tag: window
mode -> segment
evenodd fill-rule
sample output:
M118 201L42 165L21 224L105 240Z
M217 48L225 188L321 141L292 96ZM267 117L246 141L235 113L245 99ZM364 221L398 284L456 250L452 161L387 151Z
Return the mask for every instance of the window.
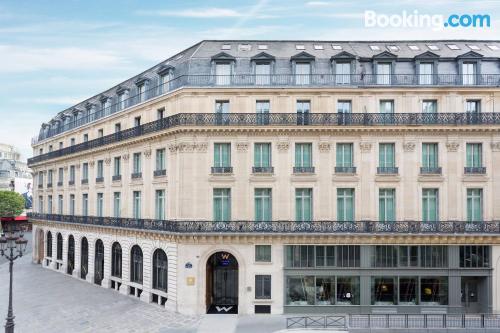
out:
M121 198L121 193L119 192L114 192L113 195L114 213L114 217L118 219L121 215L121 204L120 206Z
M153 255L153 289L161 290L166 293L168 290L168 259L166 253L161 249L156 249Z
M390 222L396 220L395 213L395 189L379 189L379 221L384 222Z
M57 246L56 251L57 251L56 255L56 259L58 260L62 260L63 258L63 239L61 234L59 233L57 233Z
M286 294L285 296L287 305L314 305L315 301L315 276L286 276Z
M231 190L228 188L214 188L213 191L213 215L214 221L231 221Z
M395 147L394 143L380 143L379 146L379 167L382 168L394 168L395 166Z
M81 243L81 259L80 272L80 276L82 279L86 279L87 274L88 270L88 243L87 239L83 236Z
M258 124L269 124L269 116L270 104L269 100L262 100L260 101L256 101L257 125Z
M52 214L52 195L48 195L47 206L47 210L48 214Z
M255 245L255 262L271 262L271 245Z
M104 277L104 245L101 239L98 239L95 244L95 250L94 271L94 283L100 286Z
M43 173L41 170L38 174L38 183L39 187L43 186Z
M380 100L380 113L385 114L393 114L394 112L394 100Z
M63 195L59 195L58 198L58 214L62 215L63 213Z
M308 188L297 188L295 196L295 218L297 222L307 222L312 221L312 189Z
M448 255L447 246L420 246L420 267L427 268L446 268L448 265L447 261Z
M214 146L214 167L218 167L223 168L232 166L231 165L231 144L229 143L215 143Z
M89 194L85 193L83 194L82 195L82 215L84 216L88 216L88 195Z
M114 277L121 278L122 276L122 250L121 246L118 242L114 242L112 246L112 248L111 275Z
M336 62L335 65L335 80L336 84L341 85L347 85L351 83L351 63L349 62Z
M63 142L59 142L59 149L63 149Z
M467 114L478 114L481 110L481 101L479 100L467 100L465 110Z
M134 153L133 156L133 172L134 174L138 174L141 173L142 170L141 165L141 153Z
M371 254L371 266L381 268L390 268L398 266L398 247L390 245L383 245L381 246L373 246L370 248L372 253Z
M266 50L268 49L268 45L264 44L259 44L258 46L258 50Z
M118 103L120 110L125 109L127 106L127 102L129 95L129 91L127 90L125 90L118 94L119 104Z
M310 101L308 100L298 100L296 104L297 114L297 124L300 125L308 125L310 121Z
M165 148L161 148L163 149L157 149L156 152L156 171L165 170L166 170L165 155L166 151Z
M422 277L420 281L420 299L422 304L429 305L448 305L448 277Z
M69 214L71 215L75 215L75 196L74 194L70 194L69 207Z
M53 182L53 170L51 169L49 170L48 171L47 183L48 187L50 183L51 186Z
M310 143L296 143L295 146L295 167L299 168L303 168L305 167L307 168L312 167L312 144Z
M99 129L98 132L97 138L98 136L98 138L102 138L104 135L103 129Z
M390 52L396 52L400 51L400 50L399 46L395 45L388 45L387 47Z
M371 288L372 292L371 303L373 305L392 305L396 304L396 288L395 277L380 277L372 277L372 284Z
M355 220L354 209L354 189L350 188L337 188L337 221L342 222L351 222Z
M299 62L295 64L295 83L298 85L306 85L310 84L311 66L310 62L304 63Z
M97 204L96 208L97 212L97 216L102 217L103 215L104 204L103 193L97 193Z
M338 276L336 286L337 291L336 304L339 305L360 305L360 281L359 277L342 277Z
M88 170L89 172L88 165L89 167L88 163L83 163L82 166L82 181L88 180Z
M350 168L354 166L353 159L353 144L351 143L337 143L336 146L336 167L343 168Z
M133 218L138 219L142 218L141 217L141 192L139 191L133 191Z
M490 263L489 246L484 246L473 245L469 246L460 246L460 267L467 268L490 268Z
M453 44L446 44L447 47L452 50L459 50L461 49L457 46L459 45Z
M466 167L469 168L477 168L482 167L482 144L480 143L467 143L466 146Z
M434 168L438 168L439 163L438 162L438 155L439 157L438 148L438 143L423 143L422 146L422 167L425 168L429 169Z
M324 48L324 46L320 44L314 44L313 47L315 50L323 50Z
M44 213L44 209L43 196L39 196L38 201L38 212L40 213Z
M53 150L53 146L51 145L49 145L49 152L52 152ZM2 157L2 154L0 154L0 157Z
M229 44L223 44L221 47L222 50L229 50L231 49L231 45Z
M146 98L146 82L144 82L137 87L138 101L141 102L145 100Z
M114 176L120 176L121 174L121 157L114 157Z
M360 267L360 246L347 245L329 246L319 245L315 246L311 245L285 245L285 267L290 268L297 267L295 268L316 267L342 267L346 268L351 267Z
M70 172L69 179L70 185L74 184L76 176L75 174L76 170L75 172L75 167L76 166L72 165L70 167Z
M372 51L380 51L380 47L377 45L371 45L369 46Z
M478 188L468 188L467 191L467 222L478 222L483 221L483 190Z
M120 132L121 130L121 125L120 123L116 123L115 126L115 133Z
M134 120L134 127L137 127L141 125L141 117L139 116L137 117L135 117Z
M333 44L331 45L333 50L342 50L342 46L337 44Z
M134 245L131 250L131 254L130 277L130 281L134 283L142 284L143 280L143 254L141 249L138 245Z
M58 171L58 183L62 184L63 182L64 169L63 168L59 168Z
M255 206L255 222L263 222L272 221L272 200L271 189L267 188L255 189L255 196L254 200Z
M271 275L256 275L255 278L255 299L271 299Z
M377 66L377 84L386 85L392 84L391 83L391 63L378 63Z
M462 65L462 77L463 85L472 85L476 84L476 73L477 75L476 67L476 63L466 62L465 61Z
M271 80L271 65L268 63L256 63L255 68L255 76L256 74L255 80L257 85L269 85Z
M88 142L88 134L84 134L83 137L83 142Z
M335 261L335 246L315 246L315 266L318 267L334 267L336 266Z
M271 143L255 143L254 146L254 167L259 168L267 168L271 167Z
M301 44L296 44L295 46L296 50L305 50L305 45Z
M285 251L286 259L285 257L286 267L315 267L315 247L311 245L285 245Z
M229 113L229 101L225 100L219 100L215 102L215 112L219 114L225 114Z
M500 50L500 48L496 45L489 44L491 45L486 44L488 45L486 46L492 50L497 51L495 50Z
M157 111L157 119L160 120L158 119L163 119L164 117L165 109L163 108L159 109Z
M339 100L337 103L337 112L340 114L348 114L352 113L352 102L349 100Z
M419 246L399 246L399 267L418 267L419 265Z
M434 67L433 63L420 63L419 66L419 84L422 85L429 85L433 84L433 67Z
M437 101L435 100L423 100L422 103L422 113L429 114L433 114L437 113Z
M408 45L409 49L413 51L419 51L420 49L420 47L416 45Z
M52 256L52 235L50 231L47 232L46 247L46 253L47 257L51 258Z
M165 190L156 190L155 193L155 218L159 220L164 220L165 218Z
M229 85L231 82L231 64L229 63L216 63L215 66L216 85Z
M103 168L104 168L103 160L98 160L97 163L97 178L103 178L104 176Z
M475 51L480 50L480 49L481 48L476 45L467 44L467 45L470 49Z
M432 51L438 51L439 49L440 48L436 45L432 44L427 44L427 47Z
M76 138L71 138L70 143L71 146L74 146L76 142L75 139Z

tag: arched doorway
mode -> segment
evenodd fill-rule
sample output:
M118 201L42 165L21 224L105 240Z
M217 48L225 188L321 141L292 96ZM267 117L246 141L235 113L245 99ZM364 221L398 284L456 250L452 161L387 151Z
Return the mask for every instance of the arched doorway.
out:
M68 239L68 244L67 263L67 274L71 275L73 274L75 259L75 245L74 238L71 234Z
M206 299L207 313L216 313L223 314L227 313L232 314L238 313L238 263L235 257L230 252L216 252L207 260L206 271Z
M84 236L81 241L81 250L80 271L80 276L82 279L86 279L88 271L88 242L87 240Z
M104 246L102 240L98 239L95 244L95 251L94 272L94 280L95 284L101 285L104 275Z

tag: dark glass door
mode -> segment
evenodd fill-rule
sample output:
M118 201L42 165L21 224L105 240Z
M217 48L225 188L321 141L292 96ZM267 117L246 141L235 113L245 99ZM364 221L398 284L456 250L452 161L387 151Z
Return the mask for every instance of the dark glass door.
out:
M237 270L233 269L227 269L223 267L214 269L214 282L213 291L214 295L213 300L215 305L234 305L238 303L238 277Z
M68 246L68 255L67 270L67 274L72 275L74 269L75 253L75 247L73 235L69 237Z
M81 270L80 274L82 279L86 279L86 278L88 271L88 242L86 238L82 238L81 251L81 265L80 270Z
M101 285L102 280L103 280L104 266L104 248L103 243L101 240L97 240L96 244L95 253L94 274L94 282L99 285Z

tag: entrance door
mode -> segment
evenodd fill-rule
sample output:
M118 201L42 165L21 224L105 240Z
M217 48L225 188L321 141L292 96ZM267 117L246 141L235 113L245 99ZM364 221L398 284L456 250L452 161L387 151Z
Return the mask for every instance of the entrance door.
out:
M461 291L462 305L466 313L480 313L480 299L479 290L481 283L481 278L475 277L462 277L461 284Z
M234 256L227 252L217 252L208 259L207 264L207 293L206 297L207 305L207 313L237 313L238 307L238 262Z
M104 266L104 246L102 240L98 239L96 242L95 251L94 275L94 282L99 285L101 285L102 280L103 280Z
M68 248L67 261L68 259L67 268L67 274L72 275L74 269L75 253L75 247L74 238L71 234L69 237L68 244Z

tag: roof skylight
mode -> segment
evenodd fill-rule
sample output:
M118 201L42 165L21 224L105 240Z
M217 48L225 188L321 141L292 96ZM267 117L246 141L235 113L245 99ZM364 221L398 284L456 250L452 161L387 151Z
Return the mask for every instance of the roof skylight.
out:
M433 44L427 44L427 46L430 50L435 51L439 50L439 47L437 45Z
M467 44L468 47L472 50L480 50L480 48L476 45L471 44Z
M399 46L395 45L388 45L387 47L390 51L395 52L401 51L400 50Z
M305 50L305 45L301 44L296 44L295 46L297 50Z
M231 45L229 44L223 44L221 48L223 50L229 50L231 49Z
M460 50L460 48L455 44L446 44L449 49L454 50Z
M413 51L419 51L420 49L420 47L416 45L408 45L409 49Z
M491 44L486 46L492 50L498 50L500 49L497 45L493 45Z
M373 51L380 51L380 47L377 45L370 45L370 49Z
M342 46L337 44L333 44L331 45L333 50L342 50Z
M268 45L266 44L259 44L258 47L259 50L266 50L268 49Z
M324 49L323 45L319 44L316 44L313 46L315 50L322 50Z

